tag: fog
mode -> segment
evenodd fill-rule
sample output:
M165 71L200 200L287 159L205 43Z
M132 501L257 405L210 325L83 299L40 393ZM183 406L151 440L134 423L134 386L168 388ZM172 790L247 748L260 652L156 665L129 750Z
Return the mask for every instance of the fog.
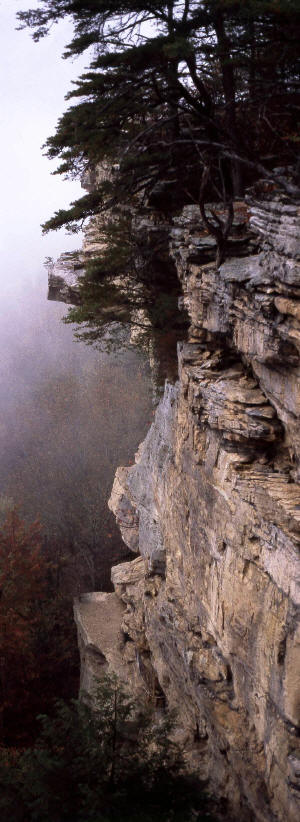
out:
M64 45L71 35L69 23L54 27L50 37L35 45L27 31L14 31L16 11L28 6L18 0L0 0L0 54L2 83L1 100L1 229L0 252L1 265L0 286L1 308L0 339L0 492L3 507L10 501L18 505L23 516L32 519L39 515L48 539L63 540L107 551L111 540L117 551L118 533L113 522L108 519L106 503L116 465L128 461L149 424L150 402L148 369L143 356L130 351L116 357L102 354L74 340L72 327L60 322L66 311L65 305L47 301L47 276L43 263L46 256L57 257L61 252L79 247L81 238L67 235L61 231L42 237L40 224L82 193L79 182L67 182L51 174L53 167L42 154L41 146L54 130L56 122L65 107L64 97L72 81L84 67L84 63L60 60Z

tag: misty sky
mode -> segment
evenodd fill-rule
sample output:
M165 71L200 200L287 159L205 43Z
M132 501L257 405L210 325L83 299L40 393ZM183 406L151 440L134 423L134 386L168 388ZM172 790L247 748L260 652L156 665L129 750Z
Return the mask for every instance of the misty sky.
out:
M16 31L16 11L35 6L36 0L0 0L0 40L1 94L0 106L1 118L0 146L1 166L1 199L0 212L1 224L0 245L2 286L13 257L14 262L27 258L29 253L42 259L48 255L53 256L66 248L73 248L79 245L78 238L67 237L67 244L63 232L56 232L42 238L39 226L59 208L67 205L82 193L79 183L69 182L51 174L55 166L42 156L41 147L47 137L54 132L57 120L65 108L64 96L70 87L71 80L76 78L84 66L84 60L71 62L59 59L65 43L70 39L72 28L67 22L53 28L50 36L36 45L27 31Z
M61 53L72 35L71 25L65 22L52 30L51 36L35 45L27 31L16 31L15 11L34 6L34 0L5 0L0 0L1 125L0 136L1 141L0 327L0 518L7 504L17 504L22 515L34 520L38 514L49 538L70 539L95 546L102 560L105 549L110 556L113 546L119 551L119 532L107 505L115 468L131 459L149 424L151 401L148 370L144 358L132 350L117 357L108 356L74 340L73 327L60 322L67 312L66 304L47 301L47 273L42 264L47 256L58 257L61 252L81 247L81 235L68 235L62 230L42 237L40 225L55 212L83 194L80 182L65 182L62 177L50 175L54 165L42 155L41 147L49 135L54 133L57 120L67 105L64 98L72 82L84 68L84 58L71 62L61 60Z

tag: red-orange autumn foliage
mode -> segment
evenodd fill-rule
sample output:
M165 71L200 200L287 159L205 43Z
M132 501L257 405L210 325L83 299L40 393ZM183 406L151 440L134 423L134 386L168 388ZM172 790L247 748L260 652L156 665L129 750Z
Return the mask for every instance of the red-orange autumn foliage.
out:
M55 546L48 545L47 552L42 544L41 526L38 521L30 525L26 524L15 509L8 514L0 533L0 742L10 745L31 744L38 727L35 719L37 714L49 711L54 698L75 695L77 688L78 662L75 624L72 617L72 597L60 589L57 572L59 561L52 560Z
M21 519L15 509L8 514L0 536L0 650L1 656L18 652L30 652L34 624L38 617L38 602L44 596L46 573L46 561L41 552L41 542L40 525L36 522L27 526Z
M21 520L16 510L12 510L8 515L0 533L0 719L2 734L5 734L8 716L13 712L17 723L19 719L19 714L26 709L26 704L30 696L31 684L36 675L35 652L35 640L37 624L40 618L40 602L45 594L47 563L41 552L41 543L40 526L38 522L28 525Z

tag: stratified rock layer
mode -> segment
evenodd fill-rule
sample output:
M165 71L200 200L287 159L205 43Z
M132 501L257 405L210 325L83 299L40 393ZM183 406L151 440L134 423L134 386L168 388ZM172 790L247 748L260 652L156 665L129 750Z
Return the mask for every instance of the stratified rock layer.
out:
M190 341L179 347L179 384L167 386L153 424L138 453L134 467L119 469L110 501L126 543L142 557L112 571L115 590L122 604L121 625L129 681L134 682L137 667L147 689L156 676L169 705L178 711L178 737L183 741L187 758L219 797L227 799L229 820L269 822L298 822L300 815L300 637L299 616L300 594L300 495L299 476L300 454L299 423L300 403L299 362L300 249L297 234L300 209L279 199L263 200L253 193L250 202L250 232L246 204L237 204L232 256L217 271L212 260L213 243L201 227L198 209L189 207L174 228L171 245L191 322Z

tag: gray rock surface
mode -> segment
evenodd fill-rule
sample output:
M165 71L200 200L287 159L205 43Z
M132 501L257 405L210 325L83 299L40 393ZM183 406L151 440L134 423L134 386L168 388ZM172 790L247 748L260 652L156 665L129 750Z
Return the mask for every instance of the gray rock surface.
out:
M119 625L125 644L121 651L133 689L139 675L149 696L165 694L168 705L177 709L178 733L184 743L186 759L209 784L212 791L228 803L227 820L238 822L298 822L300 815L300 625L300 506L299 257L299 206L251 192L247 203L235 203L235 234L225 263L217 271L213 259L213 244L204 230L197 207L188 207L172 230L171 247L191 321L190 340L179 348L179 384L167 387L154 421L132 467L119 469L109 504L116 514L126 544L139 555L133 562L113 569L112 577L122 608Z
M69 304L75 305L79 304L79 277L83 272L83 265L81 257L77 252L66 252L60 256L56 262L51 262L47 264L48 272L48 300L65 302Z

